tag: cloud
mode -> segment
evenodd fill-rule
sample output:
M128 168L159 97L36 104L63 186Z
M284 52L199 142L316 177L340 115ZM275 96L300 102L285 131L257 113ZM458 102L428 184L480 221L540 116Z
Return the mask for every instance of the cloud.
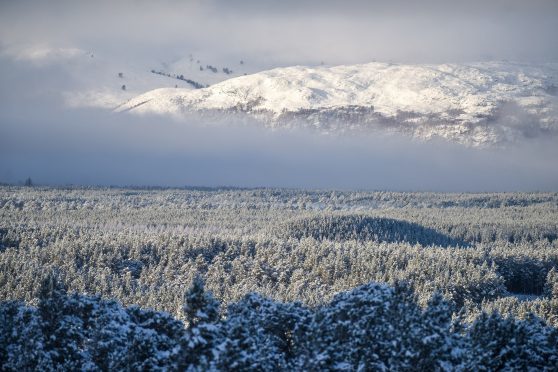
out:
M87 55L88 53L82 49L70 47L69 48L53 47L42 44L36 45L13 46L2 49L2 53L5 57L9 57L17 61L24 61L39 64L58 63Z
M53 1L48 3L37 1L3 2L0 18L0 39L5 43L49 43L57 45L76 45L81 48L128 59L168 58L176 54L186 55L192 52L205 52L225 59L238 60L239 53L246 59L269 65L303 64L325 62L329 64L366 62L374 59L401 62L454 62L493 59L534 60L539 61L558 60L558 40L554 37L558 32L558 2L553 0L421 1L398 0L394 1L239 1L169 1L153 2L137 1Z

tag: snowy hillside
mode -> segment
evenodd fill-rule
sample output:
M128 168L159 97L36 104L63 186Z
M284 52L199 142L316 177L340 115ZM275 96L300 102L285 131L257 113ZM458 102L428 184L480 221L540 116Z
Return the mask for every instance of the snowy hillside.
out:
M517 141L523 138L558 132L558 64L531 65L503 62L486 62L469 64L411 65L376 63L348 66L324 67L286 67L229 79L202 89L163 88L147 92L128 101L118 107L117 111L180 115L193 112L212 114L244 113L270 127L287 127L302 126L315 128L327 132L343 132L350 129L381 130L404 132L421 139L441 137L473 146L482 146Z
M186 78L198 82L207 86L219 83L228 79L269 69L270 65L264 65L255 61L246 62L241 57L233 61L233 57L224 58L220 56L207 55L200 52L183 57L176 58L168 61L160 63L159 69L155 68L155 70L160 70L175 76L183 75Z

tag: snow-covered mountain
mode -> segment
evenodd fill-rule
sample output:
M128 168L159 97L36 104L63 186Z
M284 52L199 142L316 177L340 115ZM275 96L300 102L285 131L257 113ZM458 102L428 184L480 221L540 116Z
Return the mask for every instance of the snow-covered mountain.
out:
M271 127L313 127L329 133L356 129L404 132L418 138L441 137L473 146L482 146L520 140L527 137L558 133L558 64L524 64L504 62L484 62L471 64L413 65L382 63L328 67L307 67L299 66L275 69L229 79L202 89L164 88L150 91L125 102L116 109L121 112L152 113L179 115L195 112L206 115L240 113L256 119Z

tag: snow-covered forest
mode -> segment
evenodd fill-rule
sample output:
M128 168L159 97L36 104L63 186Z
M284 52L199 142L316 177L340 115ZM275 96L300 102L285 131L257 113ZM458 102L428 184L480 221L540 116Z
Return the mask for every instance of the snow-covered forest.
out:
M159 369L164 370L482 370L517 369L556 370L558 366L558 193L454 194L370 192L306 191L279 189L191 189L56 188L2 186L0 192L0 364L6 370L54 369L77 370Z

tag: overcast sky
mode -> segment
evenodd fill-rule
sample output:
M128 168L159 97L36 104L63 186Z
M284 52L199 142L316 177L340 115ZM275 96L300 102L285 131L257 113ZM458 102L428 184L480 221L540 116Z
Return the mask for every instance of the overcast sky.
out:
M464 62L502 59L539 62L558 61L558 0L481 0L312 1L303 0L267 1L0 1L0 182L18 182L31 175L38 183L61 184L224 185L455 191L558 190L557 147L553 140L526 143L507 150L475 150L445 143L415 143L403 138L330 137L307 133L271 133L258 129L238 128L232 123L209 127L152 117L140 118L114 114L100 110L66 108L60 93L76 87L75 71L87 75L87 69L72 70L72 54L88 51L120 63L148 66L198 52L222 63L244 59L263 68L296 64L334 64L385 61L408 63Z
M279 1L261 0L227 1L74 1L2 1L0 15L0 41L4 45L44 43L110 52L128 58L153 58L156 54L164 55L200 49L223 57L241 55L275 64L307 63L325 61L330 64L367 62L373 59L400 62L452 62L503 59L549 61L558 59L558 1L554 0L399 0L373 1L289 0Z

